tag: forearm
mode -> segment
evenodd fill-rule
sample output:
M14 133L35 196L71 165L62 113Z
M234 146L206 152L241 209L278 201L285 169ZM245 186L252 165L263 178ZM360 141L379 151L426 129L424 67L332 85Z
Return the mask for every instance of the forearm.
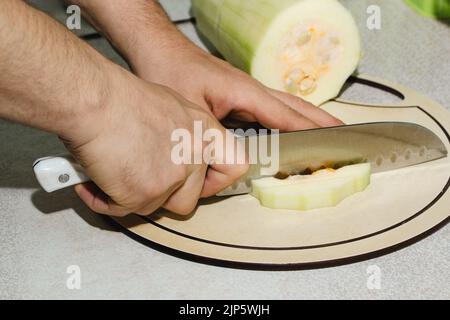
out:
M1 0L0 5L0 117L51 132L64 136L71 131L77 130L78 121L92 112L101 105L106 94L108 80L106 70L109 66L108 61L86 44L77 38L57 22L40 12L17 0Z
M68 0L67 2L75 4L80 6L84 15L98 30L104 34L128 61L132 67L139 69L139 65L145 64L158 68L164 65L166 60L165 58L169 53L172 57L174 52L187 53L200 49L185 37L168 18L158 1L154 0Z

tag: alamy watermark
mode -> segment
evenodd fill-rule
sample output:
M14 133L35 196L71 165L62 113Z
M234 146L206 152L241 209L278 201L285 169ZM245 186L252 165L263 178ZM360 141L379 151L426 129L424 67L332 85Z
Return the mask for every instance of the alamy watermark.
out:
M380 267L376 265L371 265L367 267L366 272L368 275L367 281L366 285L369 290L381 290L382 288L382 272Z
M261 175L268 175L277 173L279 169L279 130L271 130L263 129L259 130L251 129L245 131L241 129L235 130L222 130L211 128L204 130L202 121L195 121L193 131L185 129L178 129L174 130L171 136L172 143L175 143L171 153L171 159L173 163L179 165L186 164L230 165L253 164L260 164L262 167Z
M68 5L66 12L69 16L66 20L66 25L69 30L81 30L81 10L79 6L75 5L70 5L69 7Z
M366 25L369 30L381 30L382 26L382 19L381 10L380 6L376 5L370 5L369 7L368 5L366 12L368 15L367 22L366 20Z
M81 288L81 268L77 265L71 265L67 267L66 272L69 275L66 281L66 285L67 289L72 290L80 290Z

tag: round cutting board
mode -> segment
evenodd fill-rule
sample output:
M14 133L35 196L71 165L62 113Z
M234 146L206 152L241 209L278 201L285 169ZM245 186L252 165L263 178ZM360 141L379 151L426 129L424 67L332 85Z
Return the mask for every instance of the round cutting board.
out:
M327 266L357 261L394 250L417 241L446 223L450 216L450 159L441 160L399 170L373 175L371 184L366 191L348 198L337 207L303 212L270 209L262 207L256 199L249 195L224 198L214 198L202 201L195 213L188 217L182 218L161 210L150 217L131 216L114 220L126 229L126 233L151 246L198 261L234 267L291 269ZM353 81L388 91L403 99L396 105L371 105L338 100L327 103L323 108L349 124L386 121L414 122L428 128L438 135L450 151L450 113L437 103L407 88L369 77L358 76Z

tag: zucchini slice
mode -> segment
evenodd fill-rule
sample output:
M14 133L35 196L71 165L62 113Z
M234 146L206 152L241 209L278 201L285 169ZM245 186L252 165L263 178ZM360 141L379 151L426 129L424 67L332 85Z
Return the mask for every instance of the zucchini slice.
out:
M367 163L347 166L337 170L329 169L320 170L311 175L303 176L292 176L284 180L273 178L265 178L251 181L253 190L252 195L258 199L263 206L275 209L279 209L298 210L302 211L335 206L348 197L356 193L364 191L370 183L371 171L371 165Z

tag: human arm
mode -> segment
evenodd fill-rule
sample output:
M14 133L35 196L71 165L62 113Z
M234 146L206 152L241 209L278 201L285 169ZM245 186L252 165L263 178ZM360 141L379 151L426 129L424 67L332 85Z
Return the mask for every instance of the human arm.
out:
M1 0L0 5L0 118L48 131L59 136L95 183L77 186L77 192L90 208L99 213L121 215L132 213L149 214L161 206L176 213L186 214L192 211L201 195L211 195L230 184L246 170L246 166L212 166L209 170L207 163L195 165L176 165L171 158L171 135L174 130L182 128L192 131L193 121L202 121L205 127L224 130L211 114L186 100L171 90L139 79L127 71L109 61L58 23L44 14L17 0Z
M143 79L168 86L202 107L211 110L219 120L230 117L240 121L258 122L268 127L288 131L326 126L342 125L342 122L320 109L294 96L267 88L254 79L223 61L206 53L182 35L169 20L156 0L71 0L70 2L80 6L84 15L106 36L130 64L134 72Z

